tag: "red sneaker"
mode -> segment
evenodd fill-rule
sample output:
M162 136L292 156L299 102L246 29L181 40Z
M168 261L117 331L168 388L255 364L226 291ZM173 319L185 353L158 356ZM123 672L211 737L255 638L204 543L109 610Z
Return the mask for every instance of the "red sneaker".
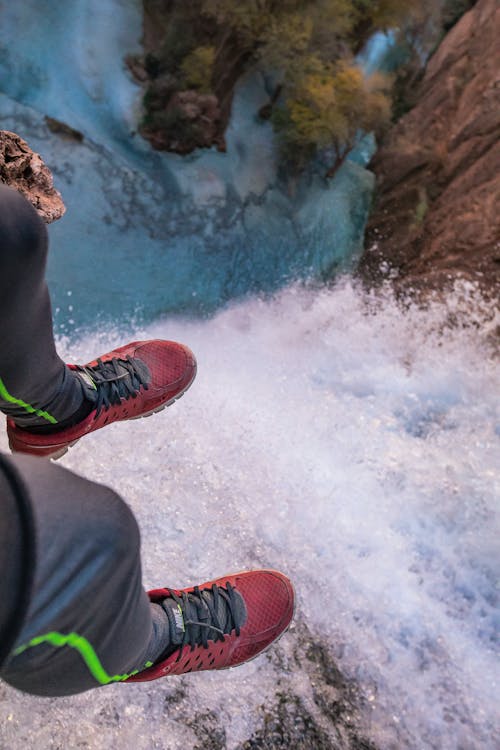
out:
M7 430L11 451L56 459L65 454L70 446L89 433L116 421L140 418L162 410L182 396L192 383L196 374L196 361L192 352L184 345L169 341L152 340L131 343L110 352L83 366L67 365L77 372L95 398L95 408L79 423L61 430L42 433L32 432L17 426L11 418L7 418Z
M294 589L289 579L279 572L272 570L256 570L223 577L194 587L181 590L161 589L149 592L151 601L161 604L169 619L171 642L176 650L164 659L126 680L130 682L150 681L168 675L178 675L195 671L230 668L251 660L264 651L286 631L292 620L294 609Z

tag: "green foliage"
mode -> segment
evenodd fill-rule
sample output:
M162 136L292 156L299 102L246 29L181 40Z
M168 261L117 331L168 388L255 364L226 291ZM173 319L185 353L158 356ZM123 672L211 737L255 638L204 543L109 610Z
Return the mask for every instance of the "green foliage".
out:
M261 68L268 70L281 70L284 77L290 79L299 73L302 67L304 58L310 48L313 30L313 23L311 18L305 18L299 13L289 13L285 18L279 17L271 18L270 22L261 35L261 45L257 54Z
M313 33L311 41L312 48L320 53L323 60L333 61L346 52L346 42L350 43L350 37L357 22L357 17L352 0L317 0L309 11L313 22Z
M197 37L191 24L184 18L175 13L169 20L160 50L158 56L161 60L161 68L160 73L166 72L173 73L177 73L182 60L194 49L197 43Z
M267 25L260 35L260 43L255 55L261 68L279 73L284 95L281 106L274 109L272 120L281 140L283 154L300 168L318 152L330 150L333 154L331 166L327 173L332 174L355 145L360 130L380 131L390 119L390 94L391 80L377 75L366 81L360 69L347 57L351 35L362 25L371 32L376 27L383 28L401 22L418 4L421 0L411 0L408 4L397 0L316 0L312 2L292 3L273 12ZM210 0L219 3L224 0Z
M235 2L231 0L202 0L202 13L207 17L214 19L219 26L237 35L240 43L251 46L257 42L271 19L269 11L270 0L242 0Z
M412 224L413 228L417 229L421 227L427 214L429 207L429 203L426 188L422 186L419 190L419 201L415 209L414 218Z
M204 93L210 93L212 86L212 80L215 57L215 48L212 46L202 46L196 48L185 57L181 65L184 86L187 88L192 88Z
M242 38L251 39L258 42L270 23L278 17L310 5L313 0L237 0L202 0L202 11L206 16L214 18L219 25L228 27L240 34Z
M366 80L359 67L347 60L340 61L334 66L323 66L319 60L313 57L308 59L304 74L296 82L285 101L283 109L276 111L272 120L281 138L286 152L292 161L300 165L315 154L323 150L332 149L334 154L329 173L330 177L356 143L359 131L380 130L390 117L390 99L388 95L389 80L379 74Z
M331 173L356 143L357 132L382 128L390 114L389 81L380 77L365 80L360 70L353 62L353 56L362 41L376 30L404 24L406 18L420 14L424 18L426 4L433 0L237 0L189 0L189 2L165 2L167 19L162 51L154 56L150 66L159 83L149 100L162 108L167 88L166 75L176 78L178 88L194 89L202 93L212 92L223 102L230 100L234 83L244 71L253 66L274 74L277 86L276 94L263 109L272 113L272 121L281 141L283 153L300 166L320 151L333 152ZM166 125L170 131L173 124L169 121Z
M404 22L422 4L417 0L408 0L405 3L400 0L353 0L352 4L354 13L356 17L357 24L368 25L373 28L385 30L386 29L395 27Z
M162 111L149 112L144 118L140 127L153 131L157 131L161 132L165 142L176 142L180 140L180 133L183 141L196 141L197 135L197 131L196 124L186 118L184 113L180 108L172 107Z

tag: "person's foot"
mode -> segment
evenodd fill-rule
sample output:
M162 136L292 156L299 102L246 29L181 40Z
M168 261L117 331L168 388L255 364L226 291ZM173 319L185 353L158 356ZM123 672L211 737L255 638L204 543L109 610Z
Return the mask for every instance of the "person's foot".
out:
M264 651L284 633L290 625L294 611L294 589L289 579L281 573L273 570L258 570L230 575L193 587L181 590L161 589L149 592L150 601L161 604L168 616L170 635L170 652L150 667L128 678L126 682L137 682L153 680L168 675L176 675L203 670L224 669L239 665L252 659Z
M82 437L115 421L141 418L162 410L182 396L192 383L196 374L196 361L192 352L185 346L175 342L158 340L131 343L110 352L83 366L68 365L82 380L89 402L89 414L74 425L58 430L56 425L50 425L48 430L21 428L11 418L7 417L7 431L11 451L52 458L59 458Z

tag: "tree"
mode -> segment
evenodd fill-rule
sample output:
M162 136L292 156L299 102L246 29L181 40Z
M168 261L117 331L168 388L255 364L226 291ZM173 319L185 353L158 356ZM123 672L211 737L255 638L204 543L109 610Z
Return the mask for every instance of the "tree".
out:
M192 0L182 3L178 0L145 0L146 7L151 2L155 15L163 1L164 11L163 25L164 39L145 66L151 78L150 91L145 99L148 121L148 138L157 127L164 130L165 114L183 91L192 90L199 96L213 95L217 100L214 144L223 144L223 133L229 118L235 84L245 71L257 67L274 76L276 87L268 103L261 110L262 116L271 116L282 143L283 152L298 165L320 152L331 151L332 157L328 175L333 174L355 144L360 130L379 129L389 114L388 81L379 77L366 81L352 59L363 40L376 30L404 24L406 18L426 17L425 9L432 0L237 0ZM184 149L182 133L175 137L169 124L167 138L158 137L155 142L174 143L176 149ZM206 146L203 138L198 145Z
M327 179L332 177L358 142L361 131L369 132L380 129L390 118L390 100L388 93L389 82L385 77L378 75L365 79L360 68L353 63L345 60L325 68L317 58L308 60L308 71L297 81L285 100L281 109L275 111L273 122L281 140L283 149L288 158L299 167L319 153L331 153L331 164L326 173Z

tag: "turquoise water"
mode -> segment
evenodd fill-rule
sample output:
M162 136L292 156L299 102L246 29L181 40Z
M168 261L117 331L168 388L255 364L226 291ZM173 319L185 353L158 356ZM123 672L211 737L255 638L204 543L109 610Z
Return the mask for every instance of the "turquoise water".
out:
M373 175L364 168L373 150L373 142L366 139L330 185L318 177L306 177L296 183L279 177L277 150L270 123L257 122L256 112L270 97L266 80L258 74L245 77L236 93L225 155L212 150L199 151L186 158L155 152L135 132L141 93L125 69L123 55L137 50L141 31L139 2L134 0L59 3L32 1L4 6L0 31L0 113L3 127L16 131L40 152L53 172L68 209L62 220L50 227L52 249L48 272L59 330L66 333L106 319L127 324L134 320L151 320L165 313L207 314L232 299L258 291L269 292L297 279L324 279L353 267L360 252L373 188ZM62 120L83 133L83 143L70 141L47 130L44 114ZM384 50L380 40L366 56L366 65L373 65Z

